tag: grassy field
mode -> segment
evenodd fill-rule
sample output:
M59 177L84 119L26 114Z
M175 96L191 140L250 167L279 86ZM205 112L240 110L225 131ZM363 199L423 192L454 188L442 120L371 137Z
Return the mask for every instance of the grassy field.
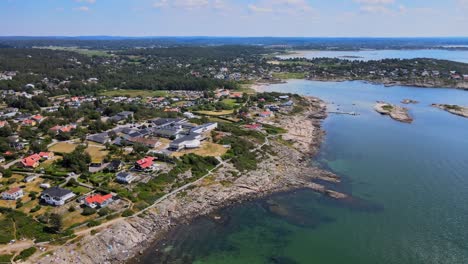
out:
M114 90L102 92L101 95L112 97L120 96L137 97L164 97L168 95L167 91L163 91L143 90L120 89L118 90Z
M108 153L109 152L105 150L104 146L97 143L91 142L89 142L89 144L85 151L89 154L91 155L92 162L94 163L98 163L102 162ZM64 142L60 142L50 147L49 150L50 151L57 153L65 154L66 153L71 153L77 146L77 145L70 143Z
M61 50L66 51L75 52L88 56L112 57L113 55L106 52L107 51L101 50L93 50L75 47L65 47L53 46L50 46L46 47L38 47L42 49Z
M250 94L255 94L256 92L255 90L251 88L251 85L253 84L242 84L240 88L238 89L236 89L236 91L245 93Z
M50 147L49 150L55 153L71 153L75 149L77 145L70 143L64 142L60 142Z
M305 77L305 73L273 73L273 77L281 79L304 79Z
M91 156L92 163L99 163L103 162L104 158L106 157L109 152L105 150L106 149L95 145L88 145L88 146L85 151Z
M229 115L233 114L234 110L222 110L220 111L195 111L194 113L202 115L213 116L218 116Z
M227 149L221 145L209 142L203 142L200 148L195 149L183 150L178 152L174 152L172 155L175 157L179 157L190 153L196 154L200 156L210 156L215 157L224 155L227 151Z
M221 101L223 102L221 103L223 103L229 106L234 107L237 105L237 101L234 99L225 99Z

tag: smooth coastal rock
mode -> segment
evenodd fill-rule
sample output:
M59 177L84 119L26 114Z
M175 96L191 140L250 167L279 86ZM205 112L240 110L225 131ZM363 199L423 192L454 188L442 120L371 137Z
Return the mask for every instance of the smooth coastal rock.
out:
M468 107L455 105L445 104L433 104L430 106L446 111L455 115L461 116L467 118L468 118Z
M408 110L408 109L403 107L391 104L384 102L377 102L374 107L375 111L383 115L387 115L391 117L393 119L400 122L407 123L411 123L413 122L413 118L409 115Z

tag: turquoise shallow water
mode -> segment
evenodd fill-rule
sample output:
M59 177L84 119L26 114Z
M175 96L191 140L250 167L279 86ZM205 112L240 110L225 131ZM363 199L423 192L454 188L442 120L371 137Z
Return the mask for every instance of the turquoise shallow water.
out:
M309 51L301 52L301 55L290 55L278 56L282 58L294 58L299 56L310 59L323 57L328 58L342 58L352 60L364 60L362 61L388 59L397 58L404 59L425 58L429 58L454 61L468 63L468 50L454 50L432 49L420 49L418 50L374 50L352 51ZM357 56L356 58L348 56Z
M140 260L145 263L368 263L443 263L468 263L468 120L431 107L430 103L448 103L468 105L468 92L459 90L400 87L387 87L359 82L346 82L338 83L295 80L288 83L269 86L266 90L296 93L320 97L329 103L329 109L338 108L345 111L357 111L360 116L331 115L323 122L327 135L319 155L314 162L330 169L342 176L345 182L336 188L353 194L356 199L353 203L340 203L306 190L280 194L221 210L217 214L222 216L222 221L215 221L207 217L199 218L189 225L178 228L169 234L166 240L149 249ZM408 106L415 120L414 124L403 124L373 112L372 107L376 99L397 103L406 98L417 100L419 104Z

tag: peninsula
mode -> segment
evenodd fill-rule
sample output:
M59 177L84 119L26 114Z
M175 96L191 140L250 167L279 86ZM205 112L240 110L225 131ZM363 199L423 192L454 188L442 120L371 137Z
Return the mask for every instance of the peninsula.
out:
M340 178L332 173L310 166L309 160L318 150L324 133L321 128L321 122L326 116L326 104L318 98L264 93L259 93L251 96L254 105L268 101L288 100L276 112L260 113L254 123L244 125L241 129L254 132L255 138L242 131L243 136L236 138L248 147L248 152L241 154L257 163L254 167L247 169L240 168L239 164L244 162L241 155L227 156L214 168L191 184L177 188L148 207L127 218L117 218L94 228L89 228L76 232L77 238L71 240L61 247L56 247L53 253L30 258L30 263L54 263L58 261L70 263L122 262L137 255L154 240L164 236L165 232L179 223L189 221L194 217L211 213L215 210L241 201L267 195L271 193L301 188L308 188L336 199L347 199L348 195L337 192L313 181L319 180L331 183L340 183ZM227 128L219 127L224 132L214 133L213 137L227 137ZM238 129L232 128L229 133L239 134ZM190 177L192 171L187 171L183 177ZM233 144L231 148L239 148ZM274 105L270 105L271 108L276 109ZM274 127L281 127L280 131Z
M432 104L433 107L438 108L442 110L446 111L455 115L461 116L467 118L468 118L468 107L460 106L456 105L444 104Z

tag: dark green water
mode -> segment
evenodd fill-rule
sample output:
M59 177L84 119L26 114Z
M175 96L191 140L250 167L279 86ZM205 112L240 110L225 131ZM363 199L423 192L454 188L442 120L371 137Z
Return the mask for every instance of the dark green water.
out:
M341 110L359 112L361 116L344 116L332 115L323 123L327 133L326 140L315 162L332 170L344 178L344 183L336 187L351 193L357 199L351 203L341 203L323 197L310 191L302 191L280 194L221 210L217 214L223 217L221 221L215 221L207 217L196 219L192 224L178 228L169 234L166 240L149 249L140 261L147 263L341 263L438 263L468 263L468 120L430 107L430 103L447 103L468 105L468 92L446 89L430 89L399 87L386 88L382 86L356 82L330 83L303 81L291 81L290 83L270 86L267 90L272 90L318 96L330 103L330 111L338 105ZM406 98L418 100L420 104L408 106L415 120L413 124L402 124L374 112L372 108L375 101L380 100L396 103Z

